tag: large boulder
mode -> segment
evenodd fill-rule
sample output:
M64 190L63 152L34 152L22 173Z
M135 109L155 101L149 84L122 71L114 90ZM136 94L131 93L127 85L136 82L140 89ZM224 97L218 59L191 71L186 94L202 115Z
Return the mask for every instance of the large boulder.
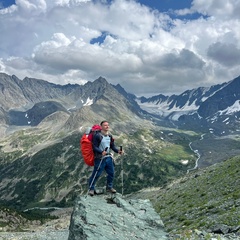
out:
M71 217L68 240L109 240L109 239L113 240L120 239L118 240L137 239L167 239L167 234L164 230L164 225L158 214L154 210L150 201L138 199L124 200L120 194L108 195L102 194L104 195L95 195L94 197L86 196L79 196L76 201Z

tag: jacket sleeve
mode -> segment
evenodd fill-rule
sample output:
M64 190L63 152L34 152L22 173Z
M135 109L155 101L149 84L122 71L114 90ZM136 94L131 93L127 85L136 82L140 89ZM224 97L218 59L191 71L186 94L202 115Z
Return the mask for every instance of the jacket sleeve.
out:
M110 148L116 153L118 153L119 150L116 148L113 137L111 135L110 138L111 136Z
M92 140L93 147L93 151L96 153L102 154L102 151L99 147L101 141L100 134L95 134L93 137L93 142Z

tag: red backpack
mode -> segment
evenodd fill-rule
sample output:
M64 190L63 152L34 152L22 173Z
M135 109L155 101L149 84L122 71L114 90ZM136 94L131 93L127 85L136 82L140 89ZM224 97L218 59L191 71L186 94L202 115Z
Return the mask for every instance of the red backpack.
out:
M99 125L93 125L89 133L84 133L84 134L80 140L80 147L83 158L85 163L90 166L94 166L94 154L92 146L92 142L94 134L95 134L101 130L101 126Z

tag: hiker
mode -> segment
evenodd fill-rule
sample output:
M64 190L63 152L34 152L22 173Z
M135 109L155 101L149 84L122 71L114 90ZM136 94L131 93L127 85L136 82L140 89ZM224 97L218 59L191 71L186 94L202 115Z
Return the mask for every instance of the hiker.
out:
M114 143L114 139L112 137L109 133L109 123L106 121L102 121L100 125L102 129L101 130L100 132L96 133L93 137L93 142L92 140L93 145L94 157L94 168L91 176L89 180L89 195L92 196L95 194L95 184L97 180L100 176L102 174L103 170L105 170L107 174L107 181L106 190L111 193L116 193L116 191L113 187L114 173L114 164L112 156L110 153L110 149L119 154L123 154L123 153L122 149L117 149Z

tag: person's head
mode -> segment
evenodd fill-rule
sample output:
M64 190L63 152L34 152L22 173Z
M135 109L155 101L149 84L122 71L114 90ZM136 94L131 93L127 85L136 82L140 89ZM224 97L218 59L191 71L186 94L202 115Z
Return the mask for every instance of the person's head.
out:
M109 125L108 121L105 121L105 120L101 122L100 125L101 126L103 131L108 131L109 127Z

